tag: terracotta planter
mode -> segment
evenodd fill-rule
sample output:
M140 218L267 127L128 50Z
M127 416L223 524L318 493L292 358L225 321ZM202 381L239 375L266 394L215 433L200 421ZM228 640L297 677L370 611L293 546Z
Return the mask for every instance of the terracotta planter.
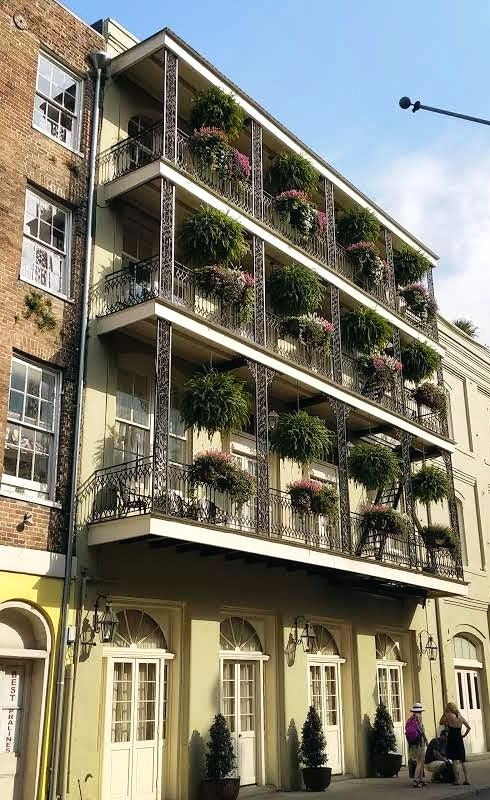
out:
M235 778L227 778L219 780L213 779L203 779L200 785L200 800L236 800L240 787L240 777Z
M376 776L390 778L398 775L400 769L402 764L402 755L397 753L387 753L382 755L378 754L374 754L374 770Z
M314 792L324 791L330 785L332 768L326 767L311 767L302 769L303 780L307 791L316 791Z

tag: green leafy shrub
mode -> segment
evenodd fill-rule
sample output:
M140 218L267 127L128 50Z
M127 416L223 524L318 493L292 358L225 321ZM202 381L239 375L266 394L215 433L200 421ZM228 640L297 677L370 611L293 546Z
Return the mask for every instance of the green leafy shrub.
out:
M433 524L422 527L421 536L425 544L428 549L446 549L452 552L456 551L459 547L459 539L458 535L453 529L448 526L440 524Z
M310 315L306 315L298 317L288 317L283 319L281 323L281 333L296 338L306 346L328 350L330 346L331 337L334 329L333 324L321 317Z
M240 318L244 323L251 320L253 316L254 294L254 279L252 275L230 267L216 265L203 267L194 271L193 278L195 285L205 293L218 298L226 305L238 310Z
M233 430L242 430L248 421L250 406L250 397L245 383L238 380L229 373L222 373L212 369L196 375L187 380L183 388L181 413L186 428L195 427L197 431L206 430L210 436L219 431L227 434Z
M423 285L419 283L413 283L400 290L399 295L404 298L408 309L418 316L421 320L426 321L434 319L437 309L437 305L430 295L428 289Z
M445 391L437 385L429 382L423 382L413 391L413 396L417 404L425 406L434 411L437 411L443 414L447 414L447 399Z
M197 92L192 101L191 114L191 127L198 130L204 127L217 128L225 132L231 140L237 139L243 127L244 117L244 112L232 94L227 93L216 87L211 87L205 90Z
M323 731L322 724L318 713L314 706L310 706L305 722L303 725L301 743L299 750L299 757L302 764L307 768L315 768L324 766L327 762L326 741Z
M318 310L324 297L325 289L319 277L307 267L295 264L274 268L267 281L267 286L270 302L274 313L280 316L299 316L312 314Z
M342 315L341 324L341 332L343 343L350 352L369 353L374 350L380 350L389 342L392 332L390 325L383 317L373 310L361 305Z
M255 483L253 477L234 462L230 454L219 451L207 451L196 456L193 464L189 467L188 472L191 485L204 484L212 487L218 491L227 494L240 506L249 500L253 493Z
M407 517L388 505L377 505L369 504L364 507L361 513L363 533L367 535L371 533L384 533L402 538L408 537L410 530L409 522Z
M435 350L425 343L413 339L409 344L404 345L401 350L401 358L403 369L403 375L404 379L417 383L431 376L437 369L440 363L440 356Z
M372 733L372 751L374 755L386 755L390 753L398 751L397 743L392 719L385 705L381 702L377 707Z
M414 498L422 503L440 502L448 496L450 492L449 482L446 474L439 468L433 465L424 465L419 471L412 475L412 490Z
M311 202L307 194L299 190L291 189L277 195L275 199L275 205L278 212L285 222L300 233L302 236L307 237L320 230L324 223L323 218L315 207Z
M368 242L375 243L379 237L381 228L379 222L373 213L366 209L357 207L342 214L336 221L336 231L338 241L345 247L361 242Z
M210 738L207 745L206 760L206 778L214 780L222 780L230 775L234 768L236 762L231 735L223 715L219 714L215 716L214 721L210 729Z
M336 516L338 509L338 503L339 499L337 491L334 485L329 483L324 483L311 479L303 479L293 482L288 486L292 507L300 513L313 513L320 514L329 518Z
M246 241L242 227L238 222L219 210L203 206L191 214L183 224L179 236L185 256L189 263L196 266L215 265L239 265L249 251L249 246Z
M304 157L299 154L292 152L285 151L278 154L274 159L269 171L268 177L270 186L274 194L278 194L290 190L296 190L308 193L313 191L316 187L318 182L318 176L312 164Z
M56 326L56 318L52 310L52 300L44 297L40 292L34 291L30 291L24 298L25 309L24 316L27 319L32 316L36 325L39 330L53 330Z
M406 244L393 252L394 271L396 283L400 286L404 286L421 280L430 268L430 264L426 257L420 252L415 250Z
M347 247L346 251L354 267L354 277L357 282L366 282L371 285L378 285L387 279L387 267L385 263L378 254L376 246L372 242L364 241L360 241Z
M325 460L331 447L333 435L326 425L324 421L303 411L281 414L276 425L270 433L270 442L271 450L276 453L283 459L289 458L301 465L309 463L314 460Z
M352 447L348 459L349 476L357 483L364 486L366 490L380 489L388 486L392 486L398 478L400 473L400 463L392 449L383 445L362 442Z

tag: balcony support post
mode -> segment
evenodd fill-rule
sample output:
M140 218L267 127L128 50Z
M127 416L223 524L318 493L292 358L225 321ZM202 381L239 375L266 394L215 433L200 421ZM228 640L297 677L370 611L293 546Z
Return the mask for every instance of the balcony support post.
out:
M402 374L395 376L395 384L394 388L395 396L395 407L397 411L405 415L406 414L405 389ZM401 363L401 348L400 333L399 329L395 327L392 334L393 354L394 358Z
M174 247L175 225L175 186L165 179L161 177L160 184L160 238L159 261L159 274L158 293L159 297L172 300L173 296L174 268Z
M251 120L251 131L252 181L253 203L253 215L258 219L263 219L263 169L262 126L252 118Z
M384 228L385 251L387 270L387 279L388 287L389 305L393 308L397 308L397 293L394 269L393 246L393 241L391 232Z
M327 219L327 247L328 263L331 268L335 270L337 269L336 260L336 240L335 217L334 189L333 184L328 178L324 178L325 212Z
M447 401L447 413L440 413L439 416L441 431L443 435L449 438L449 423L448 421L450 397L446 393ZM440 360L437 370L437 378L438 386L443 390L445 390L444 374L443 372L442 363Z
M417 548L414 526L415 524L415 513L412 490L411 473L411 455L410 451L412 438L411 434L400 429L399 436L401 447L402 474L401 477L403 488L403 493L405 506L405 510L410 522L410 529L408 545L410 565L412 567L416 567L418 563Z
M461 534L460 530L454 483L454 478L451 453L446 451L442 451L442 455L446 470L447 477L449 484L448 507L449 511L450 523L451 528L457 535L459 544ZM454 555L456 568L458 577L463 577L463 573L461 549L461 543L457 551Z
M430 265L427 271L427 286L430 298L435 302L435 295L433 277L433 270ZM433 338L437 341L439 340L437 324L437 319L435 315L430 324L430 331Z
M269 387L274 377L274 371L259 363L247 360L247 365L255 381L256 403L256 486L257 490L256 505L257 512L256 525L258 532L270 534L269 485L269 441L268 430L269 426L268 411L268 393Z
M255 329L255 342L261 345L265 345L266 341L266 320L265 297L265 260L264 241L254 235L253 240L253 252L254 274L255 283L254 286L254 307Z
M178 84L178 60L176 55L171 51L165 48L164 55L164 76L163 99L163 156L175 164L177 156L177 122Z
M153 509L164 513L168 513L169 500L168 491L169 464L168 449L170 418L172 328L171 324L166 320L159 318L157 324L154 418L153 466L152 503Z
M331 320L334 327L332 338L332 372L334 381L342 386L343 380L342 353L340 314L340 290L336 287L330 284L330 304Z
M347 440L347 418L350 412L350 408L343 401L327 398L330 405L335 415L337 440L338 464L339 501L340 509L340 521L342 548L344 553L352 553L352 540L350 506L348 468L347 459L348 455Z

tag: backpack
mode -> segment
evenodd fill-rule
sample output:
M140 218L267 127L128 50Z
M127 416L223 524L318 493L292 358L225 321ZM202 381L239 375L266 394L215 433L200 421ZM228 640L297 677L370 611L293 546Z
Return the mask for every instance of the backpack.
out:
M407 721L405 727L405 732L406 738L409 744L419 744L421 740L421 733L418 721L415 717L410 717Z

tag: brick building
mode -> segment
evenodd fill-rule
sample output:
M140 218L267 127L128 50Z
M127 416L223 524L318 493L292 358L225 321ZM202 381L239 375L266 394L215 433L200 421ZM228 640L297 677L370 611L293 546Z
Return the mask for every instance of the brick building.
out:
M47 740L65 560L74 431L74 404L76 399L87 204L86 195L93 89L88 53L105 47L101 36L54 0L32 0L28 3L4 1L0 10L0 253L0 440L0 694L7 699L0 721L0 796L9 800L44 796L48 755L42 744Z

